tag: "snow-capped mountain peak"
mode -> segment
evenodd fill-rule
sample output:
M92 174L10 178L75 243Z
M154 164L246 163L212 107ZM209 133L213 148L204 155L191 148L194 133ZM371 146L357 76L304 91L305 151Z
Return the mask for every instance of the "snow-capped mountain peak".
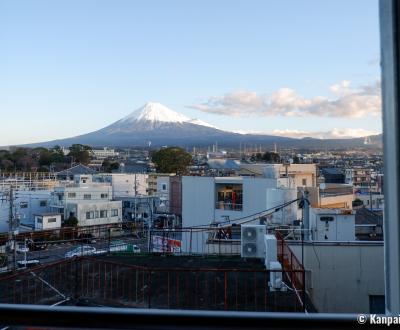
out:
M187 122L191 119L182 114L178 113L159 103L153 102L148 102L143 106L122 119L121 118L121 122L133 122L142 121L161 122L178 123Z
M189 123L202 126L218 129L218 128L206 122L199 119L189 119L191 120L187 121Z

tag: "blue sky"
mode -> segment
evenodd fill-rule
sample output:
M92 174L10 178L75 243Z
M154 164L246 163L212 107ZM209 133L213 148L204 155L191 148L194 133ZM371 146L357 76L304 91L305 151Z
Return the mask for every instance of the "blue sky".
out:
M360 135L364 133L381 131L379 87L379 33L377 0L346 0L324 1L317 0L175 1L103 1L99 0L37 1L0 0L0 109L2 116L0 145L33 142L76 135L101 128L121 118L149 101L159 102L190 117L198 118L224 129L274 133L295 136L310 135L322 137Z

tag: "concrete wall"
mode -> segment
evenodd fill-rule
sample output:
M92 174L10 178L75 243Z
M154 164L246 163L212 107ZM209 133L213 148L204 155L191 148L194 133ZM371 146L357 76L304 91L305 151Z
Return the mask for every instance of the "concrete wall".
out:
M140 173L130 174L112 173L110 174L97 174L93 176L93 180L97 182L107 182L111 184L113 193L113 198L120 197L131 197L135 196L135 192L138 195L146 195L148 186L147 184L148 176L149 175Z
M325 243L305 243L304 248L304 263L307 274L306 279L306 286L311 296L312 300L319 312L336 313L369 313L369 295L384 295L384 269L383 242ZM289 243L292 250L301 262L301 243Z
M122 222L122 201L107 201L103 202L99 201L94 201L92 202L68 203L65 209L66 218L70 217L69 216L70 212L73 212L78 219L78 226L97 225ZM93 219L86 219L86 212L95 212L98 211L99 215L94 217ZM100 212L102 210L107 210L107 217L100 218ZM118 216L111 216L111 210L116 209L118 210Z
M208 225L215 219L215 191L214 178L210 177L182 176L182 227L189 227L201 225Z
M35 230L41 230L54 229L61 228L61 214L55 214L51 215L36 215L35 218ZM49 219L56 219L56 221L54 222L49 222Z

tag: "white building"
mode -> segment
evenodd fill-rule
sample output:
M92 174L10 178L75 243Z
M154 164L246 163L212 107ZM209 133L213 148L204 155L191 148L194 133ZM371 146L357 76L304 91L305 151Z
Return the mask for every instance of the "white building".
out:
M231 222L246 217L268 210L274 210L276 206L288 201L297 200L296 189L290 189L285 187L286 179L274 179L247 177L210 177L184 176L182 179L182 227L186 228L188 227L207 226L213 223ZM294 203L289 206L275 213L268 218L268 222L280 224L291 223L297 219L297 203ZM204 251L204 242L206 235L201 238L190 237L197 242L191 246L192 252L199 252ZM185 248L185 242L183 242L183 248Z
M182 215L183 227L188 227L202 225L208 225L213 222L219 222L226 221L228 217L231 221L258 213L281 204L287 201L296 199L296 189L285 188L285 180L247 177L209 177L183 176L182 181ZM296 206L294 202L293 206L286 209L283 215L278 213L274 219L287 223L290 223L296 219Z
M306 273L305 281L308 294L319 313L385 313L385 304L383 242L364 241L342 242L315 242L287 241L298 260L303 262Z
M342 209L310 208L310 229L311 235L310 239L316 241L356 241L355 232L355 212L351 210Z
M98 158L99 159L104 159L110 157L110 158L115 157L119 155L119 153L115 151L116 150L109 148L105 147L102 149L92 149L91 151L94 157Z
M132 197L140 195L147 195L148 182L148 175L140 173L129 174L115 173L102 173L93 175L93 182L106 183L110 184L112 187L112 194L113 198Z
M39 214L35 215L35 230L39 230L56 229L61 228L61 221L62 215L57 213L42 213L44 214Z
M112 201L112 186L108 183L92 183L92 175L79 175L74 177L74 183L67 183L54 189L54 192L51 206L55 211L63 214L65 220L71 217L77 217L79 226L114 223L122 221L122 201Z
M34 227L34 215L37 214L50 212L51 192L50 190L14 190L14 215L19 223ZM10 204L8 199L6 199L4 194L1 194L0 197L3 197L3 201L0 201L0 232L8 231L8 226L9 210Z

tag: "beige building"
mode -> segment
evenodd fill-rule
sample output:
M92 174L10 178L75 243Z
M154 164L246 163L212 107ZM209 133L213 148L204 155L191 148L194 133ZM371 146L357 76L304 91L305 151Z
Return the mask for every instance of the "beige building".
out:
M352 203L354 199L353 188L352 186L343 184L321 184L317 187L307 187L307 191L309 192L309 199L311 207L318 208L341 208L352 209ZM301 191L298 192L298 197L302 196L301 195Z
M292 179L296 187L317 187L317 179L318 175L317 170L317 164L240 164L240 168L239 174L244 175L251 175L267 177L271 175L275 175L279 178L283 178L288 177Z

